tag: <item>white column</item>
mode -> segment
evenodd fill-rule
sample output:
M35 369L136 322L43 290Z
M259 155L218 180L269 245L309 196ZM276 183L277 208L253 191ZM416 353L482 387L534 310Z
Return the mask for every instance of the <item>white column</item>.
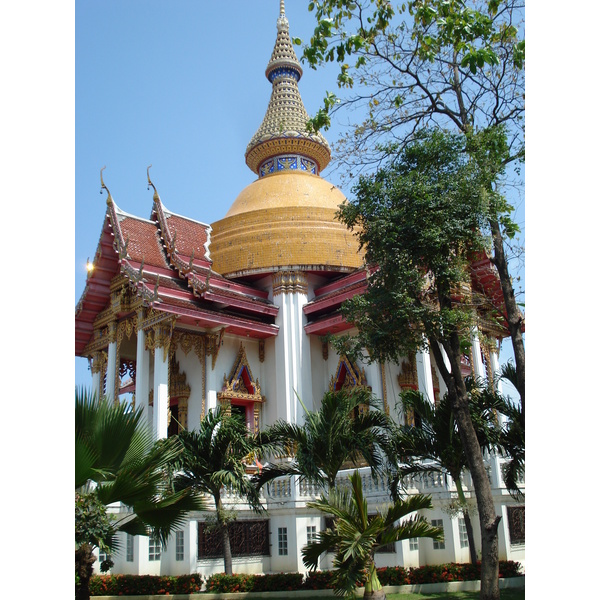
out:
M148 404L149 388L150 355L149 351L145 349L146 338L146 334L141 326L144 316L144 310L138 311L138 324L136 354L136 384L135 389L136 407L141 407L146 423L151 426Z
M117 351L117 339L116 341L117 325L116 321L109 324L109 339L107 363L106 386L106 395L111 402L119 401L115 397L115 389L116 387L118 374L116 369Z
M219 404L217 397L217 391L221 389L223 384L223 372L221 372L212 368L212 356L205 352L204 361L204 366L206 377L206 391L205 414L212 410L216 409Z
M449 373L451 369L449 359L445 351L445 350L441 344L439 344L439 348L443 358L443 363ZM440 399L447 393L447 387L444 380L440 375L439 379L440 387Z
M472 357L473 365L472 365L474 376L478 379L485 381L487 378L486 370L483 364L479 337L477 328L473 328L471 334L471 339Z
M492 478L492 487L497 488L504 487L501 464L499 455L494 452L491 456ZM494 378L495 387L498 393L502 394L502 383L498 377L500 367L499 365L498 352L496 348L490 348L490 364ZM504 422L505 418L502 414L498 413L498 419L501 426Z
M92 394L94 394L97 400L101 400L103 391L102 386L102 370L101 366L100 361L101 352L99 351L93 355L91 367L92 375Z
M502 382L499 378L500 365L499 364L498 349L493 346L490 350L490 364L492 372L494 375L494 384L497 391L501 394L502 392Z
M431 362L428 347L424 351L417 351L416 356L416 363L419 391L432 403L434 403L434 399L433 382L431 370Z
M276 384L277 418L301 425L304 420L304 411L298 398L300 398L309 411L313 409L310 340L304 330L305 318L302 307L308 302L306 277L302 272L288 272L278 272L273 278L273 301L280 309L275 323L279 326L279 332L275 340Z
M169 401L168 392L168 378L169 372L168 349L166 335L169 335L160 327L156 329L155 341L157 340L154 353L154 394L153 417L153 431L156 439L167 438L168 422L168 405Z

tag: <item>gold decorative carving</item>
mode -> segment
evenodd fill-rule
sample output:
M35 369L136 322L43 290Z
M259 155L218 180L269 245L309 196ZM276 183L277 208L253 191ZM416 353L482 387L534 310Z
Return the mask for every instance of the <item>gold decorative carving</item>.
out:
M263 363L265 358L265 340L260 338L259 343L259 360L262 364Z
M212 370L214 370L219 352L222 345L223 336L226 328L222 328L218 333L207 334L206 345L206 355L212 355Z
M228 377L224 374L223 386L222 390L217 393L217 398L230 414L232 401L239 400L253 403L253 419L255 431L259 431L260 404L267 400L261 393L260 386L258 379L254 380L247 358L245 350L241 342L237 357Z
M156 343L155 345L155 338L154 331L151 329L146 332L145 339L145 350L149 351L151 356L153 357Z
M301 271L292 271L286 270L284 271L278 271L273 274L273 295L274 297L280 294L301 293L306 294L308 290L308 283L305 274Z
M187 383L185 372L180 372L179 367L179 362L172 358L169 368L169 398L173 399L178 398L183 398L187 400L189 398L191 391L190 387Z
M384 409L386 414L389 415L389 406L387 400L387 388L385 372L384 363L380 363L380 370L382 382L382 392Z
M405 358L401 364L401 370L398 376L398 383L401 389L401 390L410 389L418 390L418 379L415 355L411 355L407 358Z
M160 347L163 348L163 362L167 360L169 353L171 342L171 336L173 328L173 323L172 321L169 325L161 324L157 325L153 327L154 335L154 348Z
M108 340L109 344L117 341L117 322L115 321L111 321L108 326Z
M332 391L357 387L363 387L368 388L368 386L364 369L359 369L357 365L352 362L346 355L341 355L339 359L335 374L331 376L329 390Z
M102 371L106 369L107 359L107 352L97 351L92 355L92 359L91 370L92 374L102 373Z

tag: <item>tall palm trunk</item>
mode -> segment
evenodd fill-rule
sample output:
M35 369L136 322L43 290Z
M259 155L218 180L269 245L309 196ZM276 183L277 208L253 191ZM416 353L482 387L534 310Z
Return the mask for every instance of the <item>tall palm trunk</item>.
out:
M90 600L90 591L89 587L90 579L93 573L93 563L97 560L93 553L93 549L92 545L86 543L81 545L75 552L75 563L76 571L79 576L79 585L76 590L76 600Z
M454 480L457 489L457 493L462 506L462 511L465 523L465 527L467 532L471 564L477 564L477 553L476 549L472 523L468 509L466 504L466 500L460 479L460 477Z
M218 492L215 496L215 503L217 511L217 521L221 530L223 547L224 563L224 570L227 575L233 575L232 562L232 556L229 531L228 522L223 516L223 507L220 495Z
M386 595L383 587L380 582L378 577L374 560L374 556L372 556L365 584L365 589L363 598L369 600L386 600Z

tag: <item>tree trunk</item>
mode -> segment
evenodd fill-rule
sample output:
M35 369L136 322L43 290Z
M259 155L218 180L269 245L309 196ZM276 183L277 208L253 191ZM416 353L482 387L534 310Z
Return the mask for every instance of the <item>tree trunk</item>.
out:
M439 369L446 383L471 476L476 496L480 522L482 546L481 583L480 600L499 600L499 575L497 530L500 517L496 516L490 484L485 467L481 450L470 415L468 394L460 368L460 340L457 330L449 334L444 346L451 366L450 374L445 368ZM431 346L438 365L444 364L439 346L432 342Z
M224 570L227 575L233 575L232 564L232 557L229 532L228 523L223 517L223 507L220 494L216 493L214 498L217 514L217 520L221 529L223 546L224 562Z
M374 560L372 559L365 584L365 589L363 598L369 600L386 600L386 595L382 585L381 584L378 577Z
M232 557L230 541L228 524L223 522L222 527L223 542L224 562L224 567L226 575L233 575L232 566Z
M494 253L492 260L497 269L501 284L509 329L514 352L517 381L517 390L521 398L523 413L525 409L525 352L522 334L523 316L516 302L505 255L502 235L498 221L491 219L490 224L492 234Z
M477 562L477 554L474 537L473 527L468 509L466 505L466 500L459 476L455 481L458 495L463 507L462 511L464 517L468 540L471 563L475 565Z
M93 572L93 563L97 560L93 553L93 547L89 544L82 544L75 552L75 569L79 576L79 585L76 589L76 600L90 600L90 595L89 583Z

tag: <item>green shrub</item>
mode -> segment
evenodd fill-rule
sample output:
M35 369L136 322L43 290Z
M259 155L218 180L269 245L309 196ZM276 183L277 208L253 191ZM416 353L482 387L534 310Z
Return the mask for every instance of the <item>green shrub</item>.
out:
M404 585L409 583L408 572L404 567L384 567L377 570L379 580L382 585Z
M221 573L210 576L206 582L206 591L223 593L228 592L289 591L302 589L303 574L297 573L288 573L257 575L246 575L238 574L228 575Z
M303 589L313 590L330 589L334 589L334 581L335 571L311 571L306 574L303 585Z
M173 594L178 593L183 594L200 592L202 587L202 576L198 574L190 574L192 575L171 576L129 575L95 575L90 580L90 596L115 595L130 595Z
M304 576L299 573L284 573L259 575L245 574L227 575L223 573L212 575L206 581L206 592L255 592L333 589L336 571L311 571ZM203 577L198 574L177 576L123 575L96 575L90 579L90 592L92 596L113 595L136 595L185 594L201 592ZM448 563L441 565L430 565L408 569L401 567L385 567L376 569L381 583L387 586L457 581L478 580L480 576L481 563L473 564ZM513 561L500 561L499 566L500 577L511 577L520 576L520 563Z

